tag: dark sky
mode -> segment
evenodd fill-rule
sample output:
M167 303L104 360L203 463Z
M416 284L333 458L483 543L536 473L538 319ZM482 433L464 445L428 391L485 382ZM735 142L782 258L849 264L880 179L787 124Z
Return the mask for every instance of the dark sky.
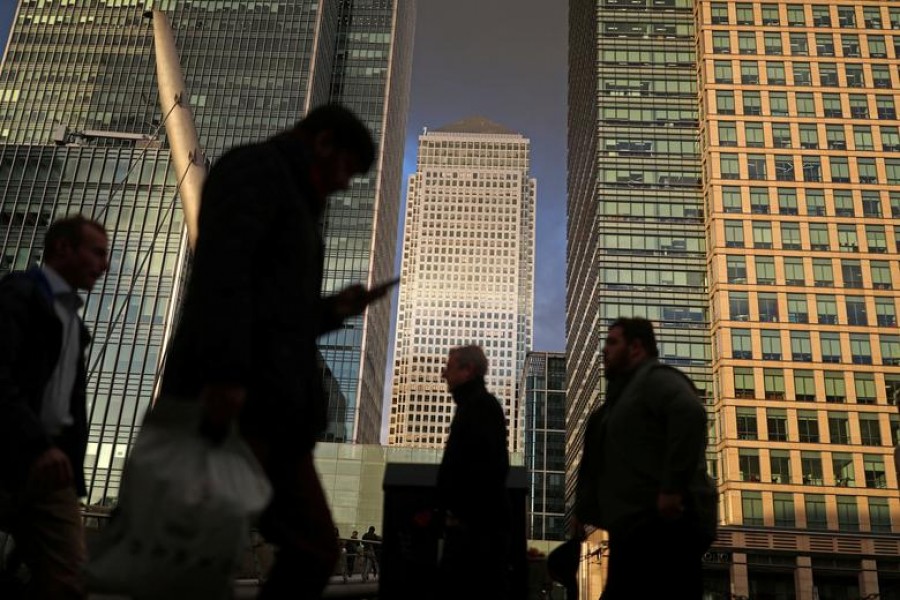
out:
M435 128L471 115L481 115L523 134L532 141L532 174L537 180L535 315L534 349L563 351L565 347L565 204L567 3L557 0L419 0L405 159L405 176L414 170L418 136L424 127Z
M418 136L423 127L435 128L471 115L481 115L530 137L532 144L532 175L537 178L535 317L535 350L563 350L565 345L564 315L565 299L565 151L566 53L566 3L558 0L418 0L418 8L404 175L401 191L405 194L407 176L414 170ZM0 0L0 36L4 49L16 2L11 0Z

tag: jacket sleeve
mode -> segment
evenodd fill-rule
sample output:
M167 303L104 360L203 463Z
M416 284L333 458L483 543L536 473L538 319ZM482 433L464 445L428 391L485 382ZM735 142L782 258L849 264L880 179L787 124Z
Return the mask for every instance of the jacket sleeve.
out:
M702 466L707 441L706 436L707 419L705 409L689 380L683 375L671 369L656 369L651 376L650 389L664 390L661 404L666 424L666 452L664 457L660 491L685 493L697 471Z
M278 206L274 199L280 195L266 193L273 176L259 165L266 163L265 157L244 148L236 154L224 157L211 172L204 188L203 202L199 218L199 234L192 267L189 302L204 308L195 312L200 351L199 362L206 382L244 384L250 379L253 312L253 270L260 255L258 250L277 215Z
M16 285L2 285L0 289L0 359L0 441L0 446L5 446L5 455L19 463L18 468L25 469L32 459L52 445L42 426L38 415L33 412L25 392L20 385L21 374L16 364L16 356L23 351L29 321L28 314L28 299Z
M321 317L318 327L317 335L323 335L329 332L337 329L342 326L344 319L338 316L335 309L336 301L336 295L331 295L320 299L320 304L319 313Z
M589 416L585 429L582 454L577 473L574 512L576 518L583 523L595 525L599 524L599 502L597 491L600 475L598 465L600 458L597 454L595 439L598 434L602 409L598 409Z

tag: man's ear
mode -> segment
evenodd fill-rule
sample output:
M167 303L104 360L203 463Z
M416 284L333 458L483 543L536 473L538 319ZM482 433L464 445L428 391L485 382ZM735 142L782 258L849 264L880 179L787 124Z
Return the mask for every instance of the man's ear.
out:
M329 130L319 132L315 137L314 142L314 153L317 158L324 159L330 158L334 152L334 138L333 133Z

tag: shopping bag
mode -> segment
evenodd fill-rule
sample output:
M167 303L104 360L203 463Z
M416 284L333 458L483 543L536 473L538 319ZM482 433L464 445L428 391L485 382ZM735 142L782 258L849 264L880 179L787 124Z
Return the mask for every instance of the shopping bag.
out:
M148 415L124 470L119 502L110 522L102 532L87 567L87 580L90 591L130 595L134 598L194 599L199 598L228 598L231 593L235 571L247 543L252 524L267 505L271 495L270 484L251 451L236 433L232 433L219 445L214 444L199 434L201 410L198 402L162 399Z

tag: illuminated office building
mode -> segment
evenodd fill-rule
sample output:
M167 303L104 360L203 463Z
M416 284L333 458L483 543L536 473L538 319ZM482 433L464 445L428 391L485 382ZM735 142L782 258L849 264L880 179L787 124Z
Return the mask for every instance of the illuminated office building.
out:
M510 452L521 450L521 410L517 403L517 386L532 339L536 181L530 176L530 143L528 138L482 118L470 118L420 135L418 165L408 184L389 431L388 443L416 447L443 447L455 405L440 374L451 347L474 343L483 346L491 367L486 378L488 389L498 397L507 415Z
M900 7L889 1L730 2L642 0L570 3L583 12L600 11L596 24L573 23L570 56L573 77L570 125L596 121L594 140L570 142L570 313L570 416L580 417L593 402L579 375L602 341L585 348L578 339L604 333L622 276L605 270L608 254L635 256L627 288L632 291L667 259L641 241L620 244L618 231L659 200L637 201L625 217L612 210L622 192L608 193L610 170L620 179L621 149L609 145L610 111L628 95L627 118L646 145L636 149L657 163L657 182L678 158L671 148L658 143L679 125L661 127L640 114L646 104L661 111L653 72L671 83L678 64L695 60L700 89L691 101L699 118L699 185L693 188L704 259L706 330L713 386L707 386L712 474L717 477L721 527L707 579L708 591L754 597L777 594L784 598L895 597L900 593L899 502L891 452L900 424L894 404L900 391L900 335L896 315L900 227L900 136L895 108L900 44ZM664 331L667 320L642 308L628 312L651 317ZM679 14L685 18L682 30L662 31ZM628 90L608 91L609 68L617 72L611 79ZM592 77L600 96L599 108L588 95ZM577 144L596 144L596 161ZM602 217L592 226L586 220L597 206ZM599 320L585 310L588 301L599 307ZM586 45L599 42L600 52L595 59ZM673 362L663 341L664 361ZM677 40L686 39L683 58ZM587 267L593 256L600 268Z
M310 107L329 101L343 102L358 113L374 132L380 153L371 172L331 202L325 217L327 290L356 281L370 282L389 277L393 256L408 86L414 7L412 0L361 3L344 0L201 1L197 0L94 0L83 2L20 0L0 72L0 274L38 262L42 237L50 220L76 211L100 219L111 233L111 269L86 302L83 318L95 336L89 357L90 434L86 470L91 502L114 501L124 459L152 397L164 342L173 325L180 275L186 253L182 214L175 191L182 176L171 168L165 115L159 109L153 29L148 9L159 9L171 22L202 151L210 163L231 146L264 138L297 122ZM322 350L331 370L323 368L334 403L327 439L341 441L377 441L380 432L381 392L389 323L388 306L380 306L323 340Z

